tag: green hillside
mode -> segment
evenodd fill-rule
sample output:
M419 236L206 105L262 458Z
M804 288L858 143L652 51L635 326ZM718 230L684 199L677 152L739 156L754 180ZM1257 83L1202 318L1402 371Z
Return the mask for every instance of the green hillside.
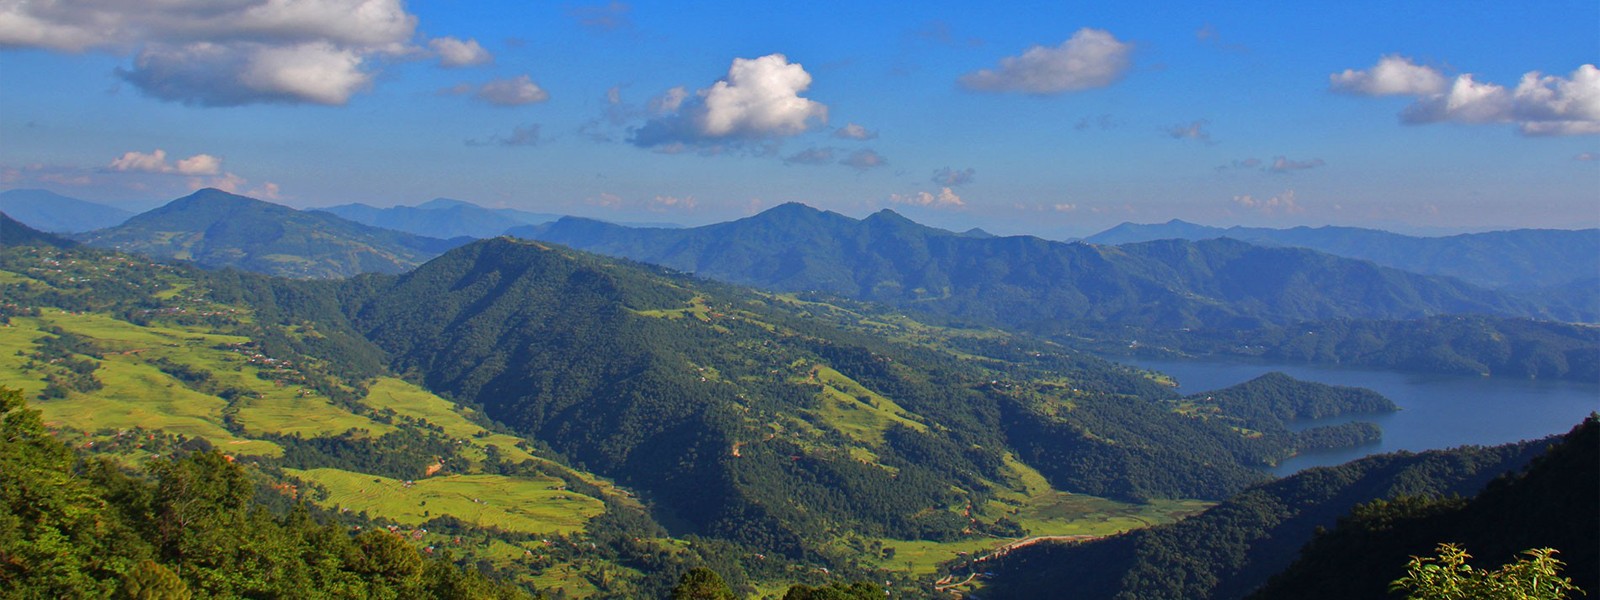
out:
M401 527L430 529L418 546L450 540L452 551L526 585L577 594L628 595L665 586L687 567L712 562L745 590L824 580L794 574L790 565L815 564L842 576L901 577L926 574L958 552L995 547L1014 534L1101 535L1172 520L1205 504L1158 498L1219 497L1260 477L1238 462L1272 449L1173 411L1169 391L1136 373L997 331L933 328L897 316L711 285L647 268L548 247L498 240L471 246L405 278L367 277L340 282L282 280L231 271L213 272L92 249L23 245L0 249L0 293L4 298L0 379L22 390L62 439L131 468L205 448L218 448L279 490L336 515L364 515ZM1031 434L996 420L1002 408L1009 415L1033 414L1094 427L1104 436L1166 435L1134 446L1091 445L1045 475L1017 458L1012 437ZM1122 488L1106 478L1082 476L1109 459L1130 469L1185 473L1177 484ZM524 376L550 381L552 402L485 394L490 385L532 390ZM634 486L641 497L567 464L584 465ZM1207 440L1192 453L1163 450L1184 436ZM606 385L573 377L585 373L624 373ZM670 540L651 514L668 522L690 542ZM450 400L391 374L409 371ZM543 366L486 374L484 368L517 363ZM473 332L510 331L485 347ZM449 302L423 285L464 295ZM557 554L541 540L566 539ZM433 354L443 339L462 344Z
M762 293L551 245L500 238L460 247L402 276L369 275L341 281L287 280L231 271L207 271L92 249L22 246L0 249L0 293L7 299L0 339L0 377L25 393L64 440L132 467L207 448L220 449L278 489L329 513L423 531L417 544L440 546L512 582L582 596L633 597L665 591L689 567L709 564L745 592L850 578L892 581L891 589L928 593L943 562L1031 536L1105 536L1173 521L1267 478L1254 468L1292 455L1303 441L1250 428L1258 403L1206 403L1179 398L1156 375L1123 368L1045 341L989 329L930 326L873 305ZM1268 411L1279 419L1311 414L1316 407ZM1316 392L1319 387L1285 379L1274 386Z
M1600 532L1600 512L1595 509L1600 493L1600 420L1590 418L1520 473L1499 478L1472 498L1404 497L1391 501L1377 500L1357 507L1334 527L1319 534L1301 550L1298 560L1249 597L1256 599L1318 599L1399 597L1388 590L1388 584L1401 576L1409 556L1426 556L1440 543L1456 543L1472 553L1475 566L1492 568L1507 563L1524 550L1550 547L1567 566L1564 573L1590 597L1600 590L1600 548L1594 543Z
M1316 468L1252 488L1198 515L1174 523L1089 542L1033 545L972 567L990 573L979 592L986 598L1038 598L1070 587L1076 597L1091 598L1196 600L1243 598L1294 562L1300 548L1357 506L1368 502L1421 496L1444 497L1474 494L1504 473L1520 469L1558 441L1554 438L1490 448L1466 447L1451 450L1377 455L1335 467ZM1593 523L1594 499L1576 490L1567 504L1543 502L1516 507L1531 514L1550 511L1544 518ZM1352 563L1364 563L1365 544L1342 546L1348 566L1321 572L1315 562L1305 566L1325 577L1372 583L1373 578ZM1558 539L1523 536L1517 549L1554 544ZM1569 442L1593 452L1592 434ZM1397 578L1406 557L1389 553ZM1430 538L1417 552L1429 552L1438 540ZM1374 597L1333 593L1330 597ZM1292 593L1272 597L1301 598Z
M17 246L0 251L0 287L7 302L0 318L0 379L30 400L45 426L76 447L135 469L203 448L220 450L275 490L335 515L364 515L413 530L440 530L417 538L416 548L448 542L460 558L510 569L510 577L533 588L551 584L578 594L600 591L583 576L567 581L541 579L544 569L575 569L575 556L532 565L520 564L525 551L550 555L540 537L587 538L593 519L620 511L638 515L643 508L632 495L599 478L567 468L545 456L539 445L492 425L480 412L459 406L406 381L387 375L347 378L338 373L361 373L360 360L343 359L314 324L280 319L278 309L255 303L217 301L250 293L222 288L237 278L91 250ZM453 541L464 535L475 541L465 546ZM273 280L258 279L251 282L271 287Z
M81 234L79 238L87 244L160 258L188 260L209 267L224 267L296 278L332 278L371 272L402 273L459 243L367 226L324 213L303 211L207 188L130 219L117 226Z

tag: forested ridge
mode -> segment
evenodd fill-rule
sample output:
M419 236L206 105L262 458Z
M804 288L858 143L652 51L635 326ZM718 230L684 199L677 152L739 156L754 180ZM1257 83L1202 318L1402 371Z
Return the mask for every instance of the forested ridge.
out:
M281 276L309 278L343 277L369 272L400 273L464 242L438 239L363 225L326 213L299 211L291 208L208 188L131 218L116 226L76 235L84 243L167 259L185 259L213 268L228 267Z
M1455 543L1473 554L1475 566L1493 568L1507 563L1527 549L1554 548L1557 559L1568 565L1564 572L1589 597L1600 591L1600 511L1595 510L1600 493L1600 420L1592 416L1520 472L1497 478L1472 497L1441 497L1437 495L1411 495L1373 501L1357 506L1334 527L1321 531L1301 550L1299 559L1250 596L1253 600L1286 599L1324 599L1398 597L1387 586L1402 575L1407 557L1427 555L1439 543Z
M1409 319L1448 313L1475 313L1593 321L1598 307L1492 291L1446 277L1425 276L1299 248L1263 247L1225 238L1198 241L1162 240L1116 246L1054 242L1032 237L972 237L923 226L887 210L859 220L797 204L786 204L745 219L689 229L632 228L570 217L550 224L514 229L511 234L667 266L709 278L785 291L817 290L904 307L941 318L997 324L1047 334L1065 333L1084 323L1102 323L1168 329L1205 327L1235 329L1344 318Z
M1382 597L1389 581L1403 575L1407 554L1427 554L1439 542L1460 541L1497 564L1528 548L1553 546L1570 553L1573 576L1582 585L1592 586L1594 577L1595 491L1594 462L1596 421L1591 418L1564 437L1495 447L1377 455L1335 467L1316 468L1252 488L1199 515L1174 523L1088 543L1031 546L982 567L995 573L983 596L997 598L1032 598L1068 586L1084 598L1245 598L1277 573L1285 572L1257 596L1263 598Z
M1332 226L1279 229L1237 226L1225 228L1203 226L1176 220L1161 224L1123 224L1085 239L1090 243L1116 245L1166 239L1202 240L1226 237L1256 244L1309 248L1335 255L1361 259L1416 273L1454 277L1491 288L1516 287L1525 289L1559 285L1593 278L1600 269L1600 230L1523 229L1433 237L1412 236L1371 229Z
M535 243L496 239L456 250L385 287L370 287L371 299L352 311L352 322L393 356L396 370L420 372L430 387L482 405L491 416L541 439L572 461L637 486L698 530L800 554L833 531L851 529L895 537L941 539L971 533L960 508L1006 485L1005 452L1011 449L1062 489L1134 500L1179 497L1220 498L1262 477L1247 466L1259 455L1283 452L1220 425L1175 413L1164 390L1133 373L1041 343L1025 360L964 361L946 350L896 343L792 316L773 298Z

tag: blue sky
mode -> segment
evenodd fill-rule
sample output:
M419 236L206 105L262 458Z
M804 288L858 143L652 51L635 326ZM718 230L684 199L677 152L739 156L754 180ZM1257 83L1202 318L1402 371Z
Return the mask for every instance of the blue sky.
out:
M41 187L84 199L141 207L180 196L197 186L215 186L298 207L360 202L387 207L449 196L482 204L620 220L696 224L731 219L793 200L858 217L888 207L931 225L1061 237L1087 234L1120 222L1182 219L1217 225L1363 225L1410 231L1600 226L1600 34L1600 4L1590 2L1178 3L592 3L360 0L128 0L117 2L0 0L0 188Z

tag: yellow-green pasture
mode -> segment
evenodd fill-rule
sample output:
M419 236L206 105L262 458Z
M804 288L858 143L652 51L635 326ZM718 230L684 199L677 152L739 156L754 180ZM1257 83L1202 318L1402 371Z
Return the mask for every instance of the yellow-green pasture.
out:
M495 475L454 475L415 480L409 487L401 480L334 469L323 468L307 470L286 469L290 474L321 486L329 492L329 497L318 504L381 516L406 525L419 525L435 516L448 515L485 527L495 527L509 531L543 534L571 533L580 530L588 520L604 512L604 504L598 500L564 489L564 482L554 478L526 478Z

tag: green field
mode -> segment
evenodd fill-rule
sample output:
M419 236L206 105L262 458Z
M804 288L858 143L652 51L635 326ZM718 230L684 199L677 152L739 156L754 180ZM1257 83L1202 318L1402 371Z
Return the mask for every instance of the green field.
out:
M1087 535L1099 537L1176 521L1185 516L1203 511L1215 503L1195 500L1158 500L1143 504L1133 504L1054 490L1037 471L1008 455L1007 462L1015 477L1012 483L1021 489L1000 493L979 511L979 519L990 520L1005 517L1017 522L1029 532L1027 537ZM936 574L939 565L962 557L962 553L980 554L1018 540L1010 538L982 538L945 542L879 539L885 548L894 548L893 558L874 557L871 562L883 568L909 571L918 575Z
M510 531L541 534L568 533L581 530L587 520L604 512L604 505L598 500L565 490L564 482L554 478L518 478L496 475L454 475L417 480L409 488L400 480L334 469L285 470L289 473L325 488L330 495L318 504L381 516L406 525L419 525L431 518L447 514L478 525L496 527Z
M827 423L853 439L873 445L884 444L883 434L895 423L920 431L926 431L926 426L907 417L907 412L892 400L866 388L847 376L828 366L818 365L811 368L810 377L823 386L822 403L819 416Z
M513 462L537 458L517 446L521 438L510 435L490 432L470 419L471 411L461 407L422 388L400 379L389 377L378 377L369 386L369 392L363 402L376 409L391 409L403 416L419 419L440 427L445 434L453 438L472 440L476 451L470 458L477 460L483 460L481 446L496 445L504 458Z

